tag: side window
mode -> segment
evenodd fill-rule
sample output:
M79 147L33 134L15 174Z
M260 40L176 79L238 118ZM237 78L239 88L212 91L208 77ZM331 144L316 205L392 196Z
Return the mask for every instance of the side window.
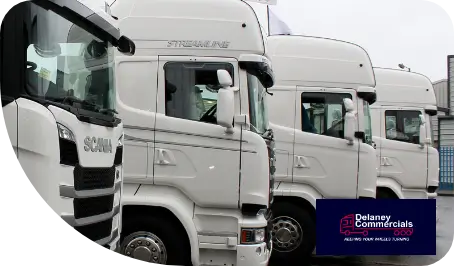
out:
M302 116L302 130L306 132L338 138L344 138L344 117L346 112L343 101L344 98L352 98L351 94L345 93L309 93L303 92L301 100L302 100L301 106Z
M419 115L422 113L418 111L394 110L386 110L385 113L385 118L386 138L392 140L417 144L419 141L419 132L420 120Z
M217 101L218 97L217 93L220 88L217 77L217 70L224 69L228 71L233 78L233 73L234 69L232 65L228 63L173 62L165 63L164 69L165 71L165 89L166 115L172 117L202 122L216 124L217 123L216 112Z

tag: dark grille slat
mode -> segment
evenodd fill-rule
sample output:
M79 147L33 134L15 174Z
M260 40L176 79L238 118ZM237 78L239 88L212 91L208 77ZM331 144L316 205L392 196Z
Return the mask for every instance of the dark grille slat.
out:
M114 161L114 165L116 165L117 166L122 164L123 160L123 147L117 147Z
M108 168L83 168L79 165L76 165L74 172L74 185L76 191L87 190L102 189L111 188L114 186L115 178L115 166Z
M75 143L67 140L65 139L60 138L59 140L60 152L60 163L64 165L73 166L77 165L79 163L77 147Z
M110 237L112 228L112 219L108 219L110 220L103 221L98 223L82 226L75 227L76 230L83 235L93 241L96 241L105 238Z
M74 199L73 203L74 209L74 215L76 219L84 218L111 212L113 208L114 196L112 193L112 195L90 198Z

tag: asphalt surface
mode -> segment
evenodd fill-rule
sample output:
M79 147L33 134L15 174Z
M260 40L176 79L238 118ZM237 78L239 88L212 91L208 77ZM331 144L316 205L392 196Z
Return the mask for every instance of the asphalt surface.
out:
M298 266L302 265L321 266L371 266L381 265L400 266L424 266L433 264L443 258L447 253L451 247L453 242L454 230L453 226L454 222L454 197L440 196L437 199L438 212L437 235L437 255L431 256L387 256L341 257L313 257L311 261L306 263L300 262L292 262L288 261L284 262L280 261L280 262L273 261L269 266L282 266L293 265Z

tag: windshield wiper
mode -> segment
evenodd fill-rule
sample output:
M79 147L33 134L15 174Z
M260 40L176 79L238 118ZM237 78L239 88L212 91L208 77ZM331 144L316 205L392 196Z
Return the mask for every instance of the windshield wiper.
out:
M80 99L74 96L66 96L64 97L46 97L48 100L61 103L62 104L68 104L74 107L77 107L73 105L76 103L79 104L85 107L89 107L97 111L97 105L89 101Z
M266 129L266 130L262 135L263 138L271 141L272 140L274 139L274 133L272 129L270 128L268 129Z
M118 114L118 112L116 110L108 108L104 108L106 109L100 109L99 112L103 114L111 115Z

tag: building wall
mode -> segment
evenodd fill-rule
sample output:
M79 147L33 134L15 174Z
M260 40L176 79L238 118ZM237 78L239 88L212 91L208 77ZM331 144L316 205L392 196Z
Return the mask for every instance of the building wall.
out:
M450 91L450 105L449 107L453 106L454 107L454 93L453 94L454 84L454 66L453 68L454 62L454 55L450 55L449 57L448 55L448 89L446 90ZM454 108L451 110L451 115L454 115Z
M437 101L437 106L440 107L445 108L449 108L448 97L448 80L446 79L438 81L434 83L433 82L433 86Z
M431 117L431 125L433 133L433 140L436 142L438 142L438 125L439 121L438 117L447 115L445 114L447 113L441 112L439 110L438 115L439 116L435 116Z
M454 118L449 118L451 119L440 119L439 121L440 125L440 129L442 133L440 136L440 147L454 147Z

